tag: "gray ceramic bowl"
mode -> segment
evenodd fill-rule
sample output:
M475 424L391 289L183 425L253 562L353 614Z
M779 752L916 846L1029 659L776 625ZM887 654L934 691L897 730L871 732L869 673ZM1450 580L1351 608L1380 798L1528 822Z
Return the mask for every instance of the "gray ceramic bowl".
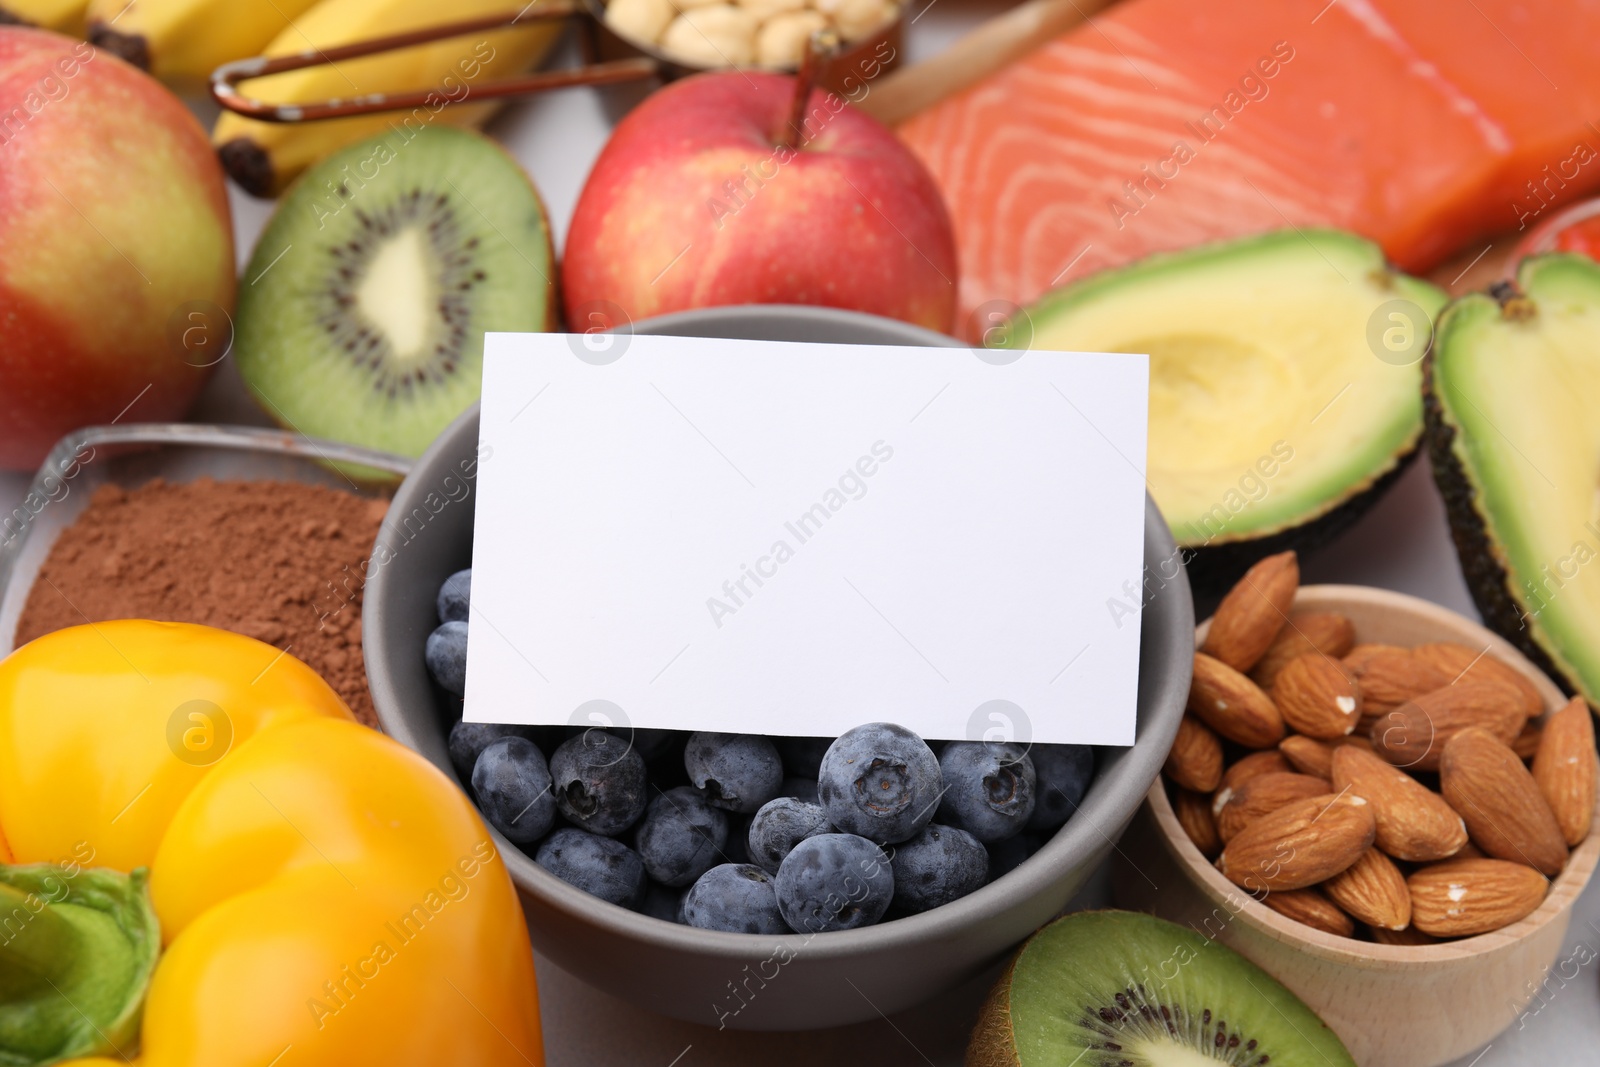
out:
M707 932L658 920L605 903L549 875L517 847L494 835L522 898L533 945L573 975L643 1008L705 1025L760 1030L817 1029L892 1014L948 990L993 964L1039 926L1051 919L1107 856L1164 763L1186 701L1192 663L1194 612L1186 579L1181 573L1151 597L1143 614L1137 741L1131 749L1101 749L1096 777L1074 818L1021 867L979 891L933 911L854 931L808 935L760 936ZM445 576L470 563L474 512L470 496L431 512L422 503L476 451L479 417L474 409L455 422L421 458L394 498L389 523L413 522L409 538L365 589L364 636L366 667L384 729L455 778L446 745L449 716L424 670L423 645L436 621L434 595ZM854 343L956 345L952 339L887 319L817 308L756 306L719 308L662 317L637 324L636 333ZM1147 499L1145 554L1147 576L1175 557L1175 545L1161 515Z

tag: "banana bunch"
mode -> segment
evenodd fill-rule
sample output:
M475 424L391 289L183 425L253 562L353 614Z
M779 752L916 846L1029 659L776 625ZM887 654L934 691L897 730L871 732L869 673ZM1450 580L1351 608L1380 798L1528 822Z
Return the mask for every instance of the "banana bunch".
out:
M453 38L384 54L278 74L241 84L243 94L272 103L307 103L403 90L433 89L432 104L411 111L288 124L265 123L224 111L211 134L226 169L248 192L261 197L276 195L305 168L344 146L393 128L398 136L434 122L462 125L480 125L495 110L496 102L471 103L473 86L519 74L543 58L561 31L559 22L529 22L513 29ZM263 54L278 55L325 48L515 9L507 0L456 0L446 5L433 0L321 0L266 46Z
M88 31L91 42L145 69L167 84L190 90L199 89L218 65L258 54L271 40L287 30L295 18L312 7L316 0L88 0ZM30 3L45 3L49 0L24 0Z
M55 31L75 36L83 35L85 28L88 0L0 0L0 24L17 23Z

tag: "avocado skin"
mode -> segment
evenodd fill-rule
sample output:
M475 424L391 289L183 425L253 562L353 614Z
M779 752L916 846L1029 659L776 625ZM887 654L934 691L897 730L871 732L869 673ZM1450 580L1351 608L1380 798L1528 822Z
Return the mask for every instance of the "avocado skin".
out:
M1401 456L1394 466L1369 486L1317 519L1264 537L1183 549L1185 564L1196 603L1197 618L1202 609L1212 608L1254 563L1268 556L1292 549L1303 555L1334 541L1369 511L1405 472L1421 452L1421 441Z
M1434 353L1430 350L1423 363L1424 434L1435 482L1445 503L1453 541L1470 594L1486 625L1513 645L1571 696L1578 690L1533 637L1532 632L1523 622L1523 611L1508 573L1497 561L1489 533L1476 504L1477 493L1452 448L1458 431L1449 421L1434 387Z

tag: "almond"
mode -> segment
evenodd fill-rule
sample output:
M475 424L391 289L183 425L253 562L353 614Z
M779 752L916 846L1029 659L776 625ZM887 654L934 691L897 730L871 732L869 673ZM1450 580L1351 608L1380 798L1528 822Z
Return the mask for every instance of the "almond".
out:
M1279 750L1268 749L1263 751L1251 753L1239 759L1224 772L1218 791L1234 791L1251 778L1268 773L1292 773L1295 769Z
M1338 661L1317 653L1307 653L1290 662L1277 676L1271 696L1286 724L1301 733L1314 738L1328 739L1346 736L1354 731L1361 717L1362 697L1353 675Z
M1305 613L1291 616L1272 644L1249 672L1263 689L1270 689L1278 672L1292 660L1303 654L1315 652L1337 659L1346 655L1354 645L1354 626L1350 619L1337 613Z
M1291 735L1282 740L1278 747L1280 751L1297 772L1327 780L1331 779L1332 746L1312 738L1299 735Z
M1225 844L1252 822L1293 802L1310 797L1325 796L1332 792L1328 780L1295 773L1274 773L1253 777L1240 786L1215 812L1217 831Z
M1215 817L1239 788L1253 778L1272 773L1294 773L1294 768L1275 748L1258 752L1253 752L1239 759L1224 772L1221 782L1211 797L1210 810Z
M1265 905L1288 918L1311 927L1336 936L1351 937L1354 932L1354 925L1350 918L1315 888L1296 890L1283 890L1268 893L1260 899Z
M1411 862L1426 862L1454 856L1469 842L1465 822L1445 800L1406 773L1356 745L1341 745L1334 750L1331 765L1331 780L1335 792L1361 796L1370 803L1376 819L1376 846L1392 857Z
M1562 830L1530 771L1506 744L1481 728L1468 728L1457 733L1447 742L1440 764L1441 792L1448 803L1461 815L1474 842L1491 857L1525 864L1551 877L1559 873L1566 863L1568 851Z
M1388 930L1377 927L1370 928L1374 941L1380 944L1399 946L1419 946L1436 944L1439 939L1418 930L1412 925L1403 930Z
M1175 739L1163 769L1168 778L1179 786L1201 792L1210 792L1216 788L1222 776L1223 756L1221 742L1211 730L1192 716L1186 715L1181 718Z
M1392 860L1376 849L1368 849L1355 863L1323 884L1322 889L1330 899L1351 916L1375 928L1399 930L1409 926L1411 917L1411 901L1404 876Z
M1412 650L1395 646L1357 646L1343 661L1354 674L1361 689L1368 716L1391 709L1417 697L1451 684L1452 676L1414 654Z
M1583 697L1576 697L1565 706L1547 716L1532 767L1533 777L1555 816L1567 844L1575 847L1588 837L1596 803L1597 771L1594 731L1589 709Z
M1225 845L1216 865L1227 879L1253 892L1300 889L1322 882L1352 865L1373 842L1375 825L1371 807L1361 797L1348 796L1316 797L1296 801L1256 820Z
M1370 736L1377 753L1394 765L1420 771L1436 770L1444 747L1457 732L1472 727L1484 728L1508 746L1522 730L1524 719L1520 704L1509 699L1504 688L1492 684L1462 682L1420 696L1390 711L1372 728Z
M1412 924L1423 933L1441 937L1462 937L1489 932L1517 922L1537 909L1544 899L1549 883L1539 872L1523 864L1493 859L1460 859L1431 865L1415 872L1406 880L1412 903Z
M1173 791L1172 802L1174 812L1180 824L1196 847L1207 859L1214 859L1223 847L1210 808L1210 800L1204 795L1180 788Z
M1450 676L1452 683L1467 680L1501 685L1514 695L1527 716L1538 716L1544 711L1544 702L1538 690L1527 676L1490 655L1488 648L1478 649L1455 643L1434 643L1417 646L1412 650L1415 656L1431 664Z
M1279 749L1297 772L1331 780L1331 765L1333 753L1338 747L1354 746L1372 753L1371 742L1365 737L1354 734L1343 738L1321 741L1300 735L1291 735L1280 742Z
M1264 749L1275 745L1285 734L1282 717L1270 698L1248 677L1224 663L1204 653L1196 653L1188 709L1220 735L1252 749Z
M1202 651L1239 671L1248 671L1260 659L1275 640L1288 617L1299 583L1299 570L1295 553L1290 551L1262 559L1253 566L1222 600L1213 617Z
M1344 664L1359 676L1363 673L1368 663L1376 657L1396 652L1408 654L1409 650L1401 646L1377 643L1362 643L1354 645L1342 658Z

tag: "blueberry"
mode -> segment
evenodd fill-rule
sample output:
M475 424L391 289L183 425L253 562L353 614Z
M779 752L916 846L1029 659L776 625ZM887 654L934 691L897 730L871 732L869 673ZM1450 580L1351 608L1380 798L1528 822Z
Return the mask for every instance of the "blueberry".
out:
M788 925L797 932L808 933L852 929L873 924L881 918L894 896L894 878L888 856L874 843L854 834L832 833L811 837L797 844L781 864L776 881L779 907Z
M747 841L751 862L772 873L778 872L784 858L800 841L821 834L834 832L827 813L820 805L780 796L765 804L751 821Z
M989 857L988 881L992 883L1019 866L1039 850L1043 840L1031 833L1026 832L997 842L988 843L986 847Z
M752 814L778 793L783 777L783 765L775 747L769 738L755 735L699 732L690 735L686 744L684 762L693 785L700 788L713 806L743 814Z
M639 855L620 841L572 828L563 828L550 835L536 851L535 862L562 880L597 897L630 909L636 909L644 900L647 884L644 866Z
M451 621L441 624L428 636L425 646L425 660L428 670L439 685L449 692L459 696L464 694L467 648L468 623L460 621Z
M560 744L550 759L550 770L554 780L555 798L561 813L578 827L607 836L619 834L638 820L646 805L646 771L643 759L626 741L600 730L588 730Z
M989 856L983 844L966 831L934 823L926 827L916 836L896 846L891 862L895 888L894 904L907 912L925 911L948 903L986 885L989 866Z
M908 839L934 819L942 787L940 764L928 746L913 732L895 724L875 723L857 727L837 737L824 756L818 780L820 801L837 829L881 843L892 843Z
M777 737L773 739L781 757L787 775L813 779L817 777L823 756L834 739L825 737Z
M1032 747L1029 754L1036 772L1036 800L1033 813L1026 826L1029 831L1048 832L1057 829L1074 814L1093 776L1095 755L1090 745L1040 744Z
M725 863L712 868L700 877L683 897L682 916L685 923L696 928L737 933L768 934L790 933L789 927L779 909L773 876L753 864Z
M527 728L518 725L475 723L458 721L451 728L448 741L448 750L451 761L461 781L469 782L479 755L489 744L502 738L511 736L528 737Z
M1024 745L1006 742L954 741L948 744L939 758L945 790L939 806L939 816L942 822L967 831L983 842L999 841L1019 833L1031 817L1035 804L1035 772Z
M666 886L679 888L689 885L713 866L723 861L721 853L728 839L728 817L723 811L710 807L694 787L682 786L668 790L651 801L637 834L636 845L651 877Z
M437 596L437 611L440 622L466 621L469 615L471 572L470 568L453 573L442 583Z
M517 845L530 845L548 833L554 821L556 804L552 791L552 779L543 754L527 739L517 736L507 736L491 742L480 753L471 772L471 787L483 817L506 837Z
M669 923L682 923L681 910L684 891L680 889L670 888L651 881L646 891L643 902L639 909L642 913Z

